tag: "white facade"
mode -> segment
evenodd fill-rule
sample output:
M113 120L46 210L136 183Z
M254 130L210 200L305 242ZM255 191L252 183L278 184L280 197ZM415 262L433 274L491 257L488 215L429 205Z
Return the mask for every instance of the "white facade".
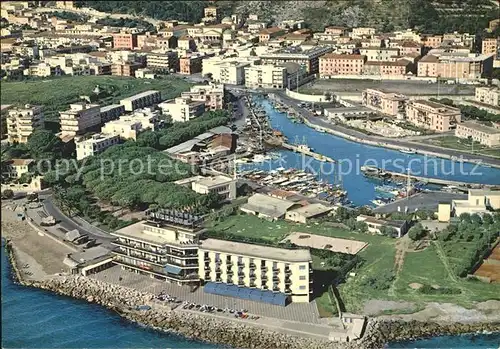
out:
M225 200L232 200L236 198L236 181L232 178L220 175L221 176L207 177L202 177L198 180L192 182L192 190L198 193L203 194L207 194L213 192L218 194Z
M111 146L115 145L119 143L120 137L117 135L95 134L91 138L83 139L75 139L76 149L76 156L77 160L81 160L89 156L95 155L103 151Z
M171 116L173 122L185 122L202 115L205 111L205 103L203 102L194 101L190 98L186 97L180 97L164 102L163 102L158 105L162 109L163 114Z
M245 73L245 86L252 88L283 88L287 87L287 71L286 67L282 66L266 65L257 65L253 66L249 66L244 69Z

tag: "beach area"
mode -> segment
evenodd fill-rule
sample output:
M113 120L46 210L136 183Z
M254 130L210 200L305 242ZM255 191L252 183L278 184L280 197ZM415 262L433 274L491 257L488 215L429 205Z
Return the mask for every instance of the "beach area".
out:
M498 301L483 302L477 309L467 309L447 304L430 304L427 308L416 314L394 315L372 318L368 322L363 339L349 342L334 342L324 339L302 336L298 333L288 332L237 319L224 318L216 315L175 309L154 303L154 293L144 292L88 277L67 274L62 262L66 254L72 252L69 248L35 229L26 222L16 220L12 212L2 207L2 238L6 240L7 250L12 267L12 276L21 285L50 291L56 294L98 304L117 313L126 320L151 328L180 336L192 340L243 348L351 348L379 348L390 342L396 342L440 335L450 335L488 331L489 332L500 332L500 320L495 309L498 309ZM146 311L135 308L141 305L149 305L150 309Z

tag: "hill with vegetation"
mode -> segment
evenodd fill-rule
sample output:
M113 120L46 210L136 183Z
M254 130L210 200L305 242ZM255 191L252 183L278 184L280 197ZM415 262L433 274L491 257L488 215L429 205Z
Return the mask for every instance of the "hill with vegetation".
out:
M487 27L489 21L499 17L499 8L497 2L489 0L444 0L440 1L424 0L344 0L282 1L265 0L253 1L231 0L221 0L213 4L221 9L222 16L238 13L243 15L252 14L257 14L262 18L276 22L288 19L304 19L313 30L320 30L329 25L341 25L349 27L364 26L372 26L381 31L389 31L406 28L414 28L426 33L440 33L457 31L461 32L480 33ZM141 15L148 16L158 19L175 19L193 22L199 22L203 16L203 8L207 6L207 1L79 1L77 6L88 6L100 11Z

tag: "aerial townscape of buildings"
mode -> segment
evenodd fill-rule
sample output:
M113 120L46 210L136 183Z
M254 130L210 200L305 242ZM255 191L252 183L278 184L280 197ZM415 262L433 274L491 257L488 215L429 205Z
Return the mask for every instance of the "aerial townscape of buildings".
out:
M204 308L233 321L251 318L268 330L325 341L346 342L359 341L370 327L369 317L400 312L410 318L412 311L404 307L366 311L370 293L391 293L391 301L400 296L420 309L420 301L452 302L451 295L462 292L465 304L477 304L496 292L500 278L499 216L500 196L498 170L500 166L500 38L457 32L430 35L411 28L384 33L370 27L326 26L322 32L313 32L303 20L267 21L255 14L223 16L216 2L207 2L201 23L128 17L149 24L123 28L105 24L111 15L80 7L76 1L2 1L1 60L2 94L15 85L27 90L15 103L2 96L2 214L12 227L29 229L38 240L45 234L67 251L59 262L64 275L134 287L149 283L141 292L156 292L151 303L135 304L137 311L156 302L187 313ZM331 143L310 145L300 132L302 126L313 129L318 138L333 136L385 150L387 156L429 155L435 160L479 163L489 174L482 178L417 175L393 172L373 166L360 166L362 174L332 181L292 166L256 167L283 149L326 163L338 163ZM53 102L30 99L30 88L72 80L75 87L88 76L104 79L83 95L71 98L55 109ZM172 161L167 173L139 174L132 171L103 175L102 161L144 161L149 158ZM453 282L407 270L418 265L417 254L426 254ZM77 165L63 174L41 171L41 161L57 166L58 160L71 160ZM350 197L345 181L362 181L358 202ZM486 291L477 297L470 278L482 281ZM500 20L492 20L484 32L496 33ZM16 245L16 235L6 235ZM4 210L4 200L12 205Z

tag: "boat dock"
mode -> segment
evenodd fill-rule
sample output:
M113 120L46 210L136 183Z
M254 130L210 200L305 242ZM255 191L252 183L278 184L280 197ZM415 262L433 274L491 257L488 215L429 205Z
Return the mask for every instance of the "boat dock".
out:
M285 142L282 142L281 145L283 148L304 154L305 155L310 156L320 161L325 162L335 163L336 161L333 159L324 155L317 153L313 151L306 145L295 145L289 144Z
M398 180L405 181L409 178L414 181L416 181L428 184L435 184L445 186L454 186L458 189L475 189L490 188L497 187L496 185L482 184L449 180L429 177L418 176L410 174L398 173L399 172L390 171L375 167L367 166L363 166L361 169L365 175L382 178L390 178Z

